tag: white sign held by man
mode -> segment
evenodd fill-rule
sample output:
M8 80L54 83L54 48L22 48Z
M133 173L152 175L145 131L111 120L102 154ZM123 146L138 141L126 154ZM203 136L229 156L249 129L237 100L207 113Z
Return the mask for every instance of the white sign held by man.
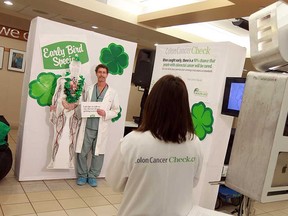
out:
M93 117L100 117L100 116L97 112L98 108L99 110L101 106L101 102L82 102L81 105L81 116L82 118Z

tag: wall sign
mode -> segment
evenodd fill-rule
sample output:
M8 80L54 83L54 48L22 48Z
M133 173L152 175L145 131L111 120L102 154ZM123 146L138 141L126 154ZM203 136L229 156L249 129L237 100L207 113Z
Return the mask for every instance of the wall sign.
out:
M21 40L26 41L28 40L28 36L29 32L27 31L21 30L19 29L6 26L0 25L0 36L8 37L9 38Z

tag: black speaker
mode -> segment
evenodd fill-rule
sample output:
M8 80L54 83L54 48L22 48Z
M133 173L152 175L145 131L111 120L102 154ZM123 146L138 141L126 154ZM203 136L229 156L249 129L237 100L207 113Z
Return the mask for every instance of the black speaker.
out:
M231 22L233 23L232 24L241 28L245 30L249 31L249 21L245 19L241 18L236 18L236 20Z
M139 86L143 88L149 88L151 80L153 69L155 57L155 52L154 50L142 49L139 52L137 59L135 70L135 71L132 76L132 83L133 83L137 86Z

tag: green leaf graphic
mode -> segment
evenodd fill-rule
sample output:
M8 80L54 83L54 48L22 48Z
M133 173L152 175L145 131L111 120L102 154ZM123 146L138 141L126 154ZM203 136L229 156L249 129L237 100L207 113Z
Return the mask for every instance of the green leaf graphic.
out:
M204 140L207 134L211 134L213 131L213 126L212 128L214 121L213 112L211 108L207 107L206 106L201 100L199 103L194 103L191 109L191 114L194 126L195 132L195 133L199 138L201 141Z
M101 51L100 57L100 61L101 63L106 65L109 69L109 73L113 74L114 75L122 75L125 68L127 68L129 63L129 57L127 53L124 50L123 46L115 44L116 43L112 43L110 44L109 44L108 48L103 48Z
M111 119L111 120L113 123L120 119L121 118L122 108L120 105L120 110L117 116L116 117Z
M52 98L54 94L57 83L57 79L62 76L60 75L55 75L54 73L50 72L47 73L43 72L38 75L36 80L31 81L29 84L29 94L31 98L36 99L38 104L41 106L50 106L52 103Z

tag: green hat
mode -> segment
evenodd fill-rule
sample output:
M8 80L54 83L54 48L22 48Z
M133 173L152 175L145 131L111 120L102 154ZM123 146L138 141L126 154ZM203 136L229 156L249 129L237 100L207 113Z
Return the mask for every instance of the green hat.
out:
M0 122L0 145L3 145L7 143L5 140L5 138L10 130L10 127L4 123L2 122Z

